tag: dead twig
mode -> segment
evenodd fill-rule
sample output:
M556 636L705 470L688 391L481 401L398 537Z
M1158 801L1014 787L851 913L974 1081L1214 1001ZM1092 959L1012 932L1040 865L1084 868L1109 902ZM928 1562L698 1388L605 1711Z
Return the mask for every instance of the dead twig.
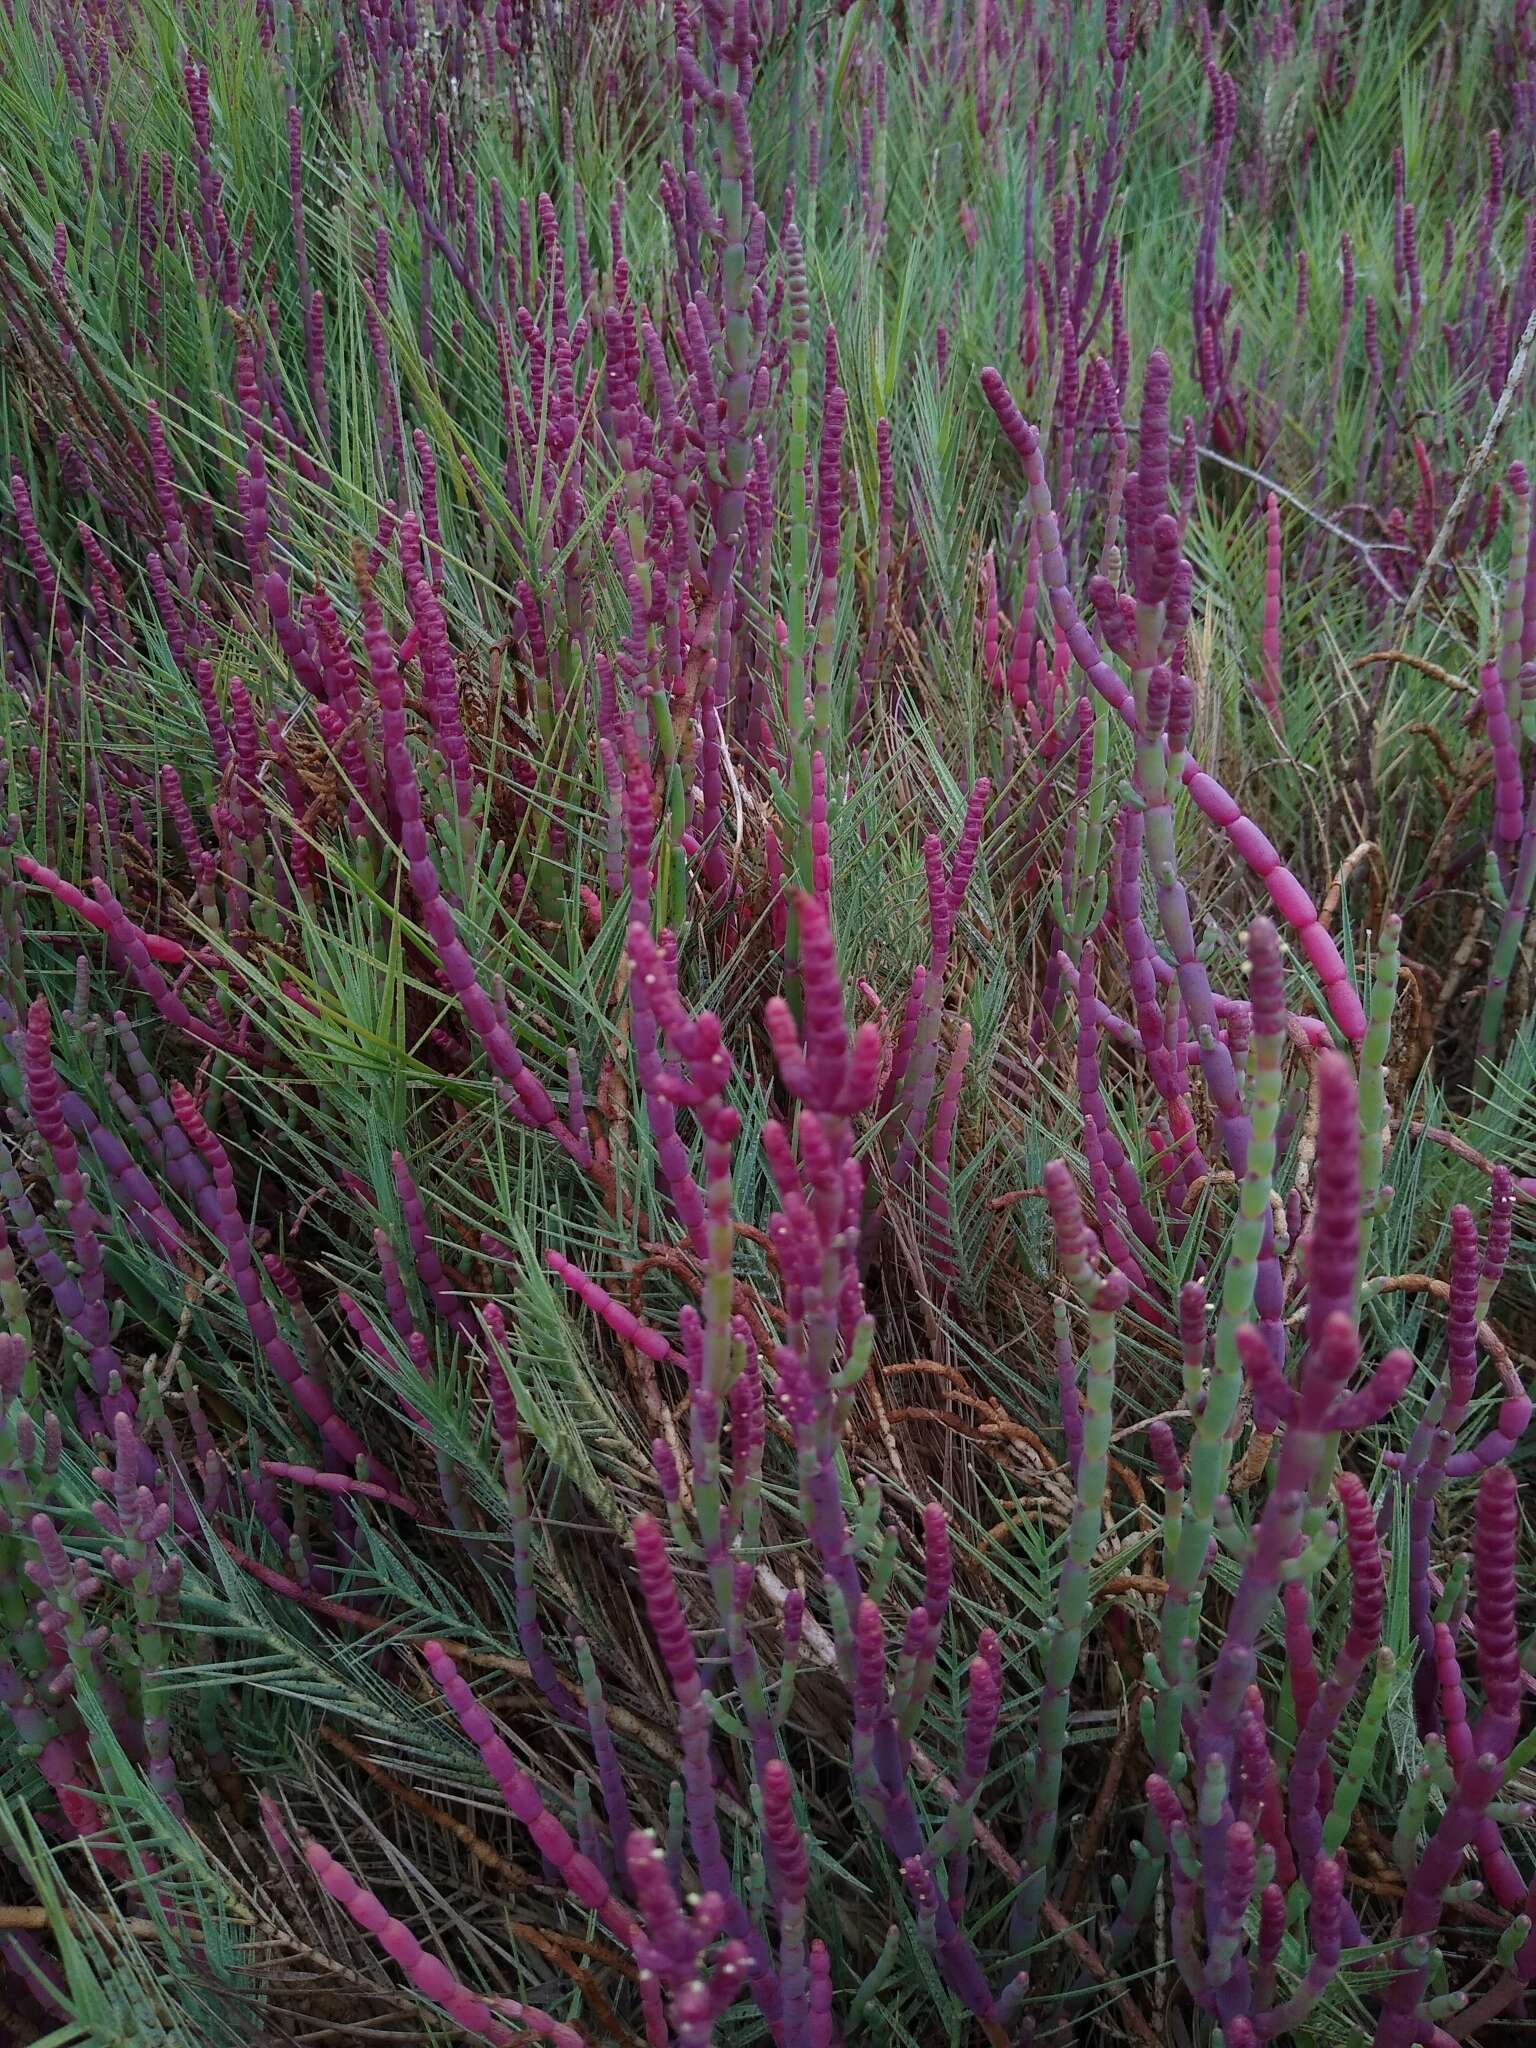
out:
M117 1918L85 1916L74 1911L58 1911L39 1906L0 1906L0 1931L47 1932L60 1920L73 1930L88 1926L92 1933L120 1933L136 1940L160 1941L176 1930L152 1919L139 1917Z
M1379 926L1387 882L1385 864L1380 847L1373 841L1362 841L1347 855L1330 883L1319 911L1319 920L1325 930L1329 930L1350 877L1362 865L1369 864L1372 869L1371 907L1369 920L1372 930Z
M1389 663L1405 666L1428 676L1454 691L1473 696L1477 693L1474 685L1426 658L1401 649L1394 648L1371 653L1357 659L1349 665L1352 673L1376 664Z
M399 1804L431 1821L453 1836L480 1865L493 1873L510 1892L535 1888L539 1881L501 1854L464 1822L390 1774L359 1746L334 1728L323 1726L318 1730L322 1740L371 1778Z
M1041 1904L1042 1919L1088 1973L1102 1986L1112 1982L1108 1967L1061 1908L1048 1897ZM1023 1868L985 1824L973 1817L971 1834L984 1857L1015 1886L1023 1876ZM1161 2048L1162 2038L1122 1985L1117 1991L1115 2010L1132 2034L1149 2048ZM914 1745L911 1758L918 1775L952 1805L959 1799L955 1786L924 1751Z
M1408 1135L1436 1144L1467 1164L1490 1176L1495 1172L1497 1164L1464 1140L1448 1130L1419 1121L1412 1121L1405 1127ZM1518 1177L1513 1177L1513 1192L1516 1200L1536 1203L1536 1186Z
M1525 377L1536 338L1536 310L1532 311L1526 324L1502 390L1490 416L1483 438L1475 449L1453 499L1427 553L1417 579L1399 617L1405 624L1418 610L1481 473L1491 457L1500 430L1515 401Z
M503 1924L505 1933L536 1951L580 1989L591 2007L594 2019L617 2041L635 2048L636 2037L625 2028L590 1971L574 1960L571 1949L632 1982L639 1976L634 1962L604 1944L509 1918ZM321 1738L378 1784L394 1801L433 1823L455 1839L511 1892L540 1888L540 1881L511 1862L463 1821L388 1773L358 1745L333 1728L321 1727Z
M1139 1709L1145 1694L1145 1686L1136 1686L1126 1703L1126 1718L1112 1745L1100 1787L1075 1849L1073 1866L1063 1892L1062 1911L1069 1915L1075 1911L1080 1895L1117 1794L1133 1743L1137 1737Z
M1202 458L1241 475L1287 502L1318 526L1359 553L1373 576L1391 601L1397 602L1398 593L1376 564L1374 557L1377 552L1411 552L1404 544L1389 542L1369 542L1335 523L1277 481L1205 445L1198 445L1196 453Z
M1382 1277L1366 1282L1363 1293L1366 1298L1389 1294L1427 1294L1440 1302L1448 1302L1451 1294L1450 1284L1436 1276L1409 1273ZM1477 1323L1477 1338L1493 1363L1507 1393L1520 1396L1525 1390L1511 1353L1504 1341L1487 1321ZM1305 1319L1308 1310L1304 1306L1292 1312L1286 1319L1288 1326L1295 1326Z

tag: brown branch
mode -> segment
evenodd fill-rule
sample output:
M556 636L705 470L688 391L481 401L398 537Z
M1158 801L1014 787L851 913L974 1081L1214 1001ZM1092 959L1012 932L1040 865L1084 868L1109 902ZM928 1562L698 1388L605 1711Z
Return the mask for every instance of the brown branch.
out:
M1200 457L1243 476L1288 502L1304 516L1361 555L1367 568L1390 600L1396 602L1398 594L1374 560L1377 552L1409 552L1403 544L1391 542L1371 543L1334 522L1276 480L1201 443L1196 450Z
M1107 1986L1115 1981L1102 1959L1054 1901L1047 1897L1041 1903L1041 1914L1047 1926L1060 1937L1071 1954L1099 1984ZM984 1857L1015 1886L1023 1878L1023 1868L985 1824L973 1817L971 1834ZM1161 2038L1122 1985L1117 1992L1116 2009L1131 2032L1149 2048L1161 2048ZM912 1762L919 1776L952 1805L958 1801L957 1789L927 1754L914 1744Z
M354 1742L331 1727L320 1726L320 1738L381 1786L397 1803L430 1820L459 1841L477 1862L496 1875L508 1890L516 1892L537 1887L539 1881L505 1857L464 1822L390 1774Z
M88 1925L93 1933L119 1932L136 1940L157 1941L164 1939L171 1930L153 1919L134 1917L120 1919L108 1917L90 1918L69 1910L53 1910L40 1906L14 1906L0 1906L0 1931L47 1932L60 1920L73 1931Z
M1455 792L1426 859L1425 870L1427 876L1440 876L1447 850L1476 799L1493 781L1492 763L1485 755L1480 764L1473 769L1465 783Z
M1467 1164L1471 1165L1491 1177L1498 1165L1466 1141L1448 1130L1419 1121L1412 1121L1406 1127L1408 1135L1436 1144ZM1528 1186L1517 1176L1512 1176L1514 1197L1518 1201L1536 1203L1536 1187Z
M1389 1294L1428 1294L1437 1301L1448 1302L1451 1294L1449 1283L1434 1276L1409 1273L1384 1277L1367 1282L1363 1291L1366 1298ZM1478 1340L1489 1355L1507 1392L1512 1395L1522 1395L1525 1390L1509 1349L1487 1321L1480 1321L1476 1327ZM1287 1319L1287 1325L1295 1325L1304 1319L1307 1312L1304 1307L1294 1311Z
M263 1914L236 1889L224 1897L224 1908L235 1922L326 1975L350 1985L358 1994L384 2002L401 2002L401 1995L389 1984L375 1984L348 1964L305 1941ZM58 1922L75 1932L87 1930L100 1937L119 1932L135 1940L162 1941L173 1930L157 1921L140 1917L117 1918L91 1914L81 1907L53 1910L40 1906L0 1906L0 1931L48 1932ZM197 1923L189 1920L185 1925L195 1937L202 1933Z
M1475 688L1471 683L1423 657L1400 649L1389 649L1368 654L1349 664L1351 674L1375 664L1390 663L1403 665L1426 675L1455 691L1470 695L1477 695Z
M1401 1900L1405 1894L1405 1886L1400 1879L1385 1878L1347 1871L1344 1881L1351 1889L1388 1900ZM1445 1910L1477 1925L1502 1933L1508 1925L1506 1917L1474 1901L1466 1900L1447 1900Z
M1319 911L1319 920L1325 930L1329 929L1351 875L1363 864L1372 864L1373 872L1370 921L1373 927L1380 922L1380 904L1386 888L1385 866L1380 847L1373 841L1361 841L1346 857L1330 883Z
M1242 1458L1235 1469L1232 1478L1232 1490L1245 1492L1255 1484L1266 1468L1274 1441L1273 1432L1255 1431Z
M883 1364L878 1367L882 1379L919 1374L931 1374L948 1380L958 1392L970 1397L964 1372L959 1367L931 1359L924 1358L890 1364Z
M1438 785L1444 806L1448 809L1453 799L1457 770L1455 761L1443 736L1436 727L1427 721L1414 720L1402 727L1403 733L1424 737L1435 751L1449 782L1443 787Z
M1062 1911L1069 1916L1075 1911L1081 1891L1105 1827L1138 1730L1139 1709L1146 1687L1138 1685L1126 1703L1126 1719L1112 1745L1099 1791L1074 1851L1074 1864L1063 1892Z
M1014 1534L1021 1525L1030 1520L1045 1520L1064 1529L1070 1521L1070 1510L1064 1499L1055 1499L1045 1490L1036 1495L1015 1501L1013 1513L981 1533L977 1546L979 1553Z

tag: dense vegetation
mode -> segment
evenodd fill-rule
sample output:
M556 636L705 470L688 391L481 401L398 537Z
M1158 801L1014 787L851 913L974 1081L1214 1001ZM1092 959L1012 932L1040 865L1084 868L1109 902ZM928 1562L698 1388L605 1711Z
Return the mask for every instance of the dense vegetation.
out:
M1524 456L1536 450L1536 7L1524 0L1104 4L366 0L0 0L0 1609L0 2036L18 2042L893 2043L1515 2041L1536 2009L1536 1626L1524 1508L1536 1199L1536 553Z

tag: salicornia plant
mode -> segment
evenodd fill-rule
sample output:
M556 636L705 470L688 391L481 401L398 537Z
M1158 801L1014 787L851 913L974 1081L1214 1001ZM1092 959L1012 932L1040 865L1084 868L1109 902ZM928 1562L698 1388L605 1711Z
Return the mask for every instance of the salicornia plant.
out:
M1536 14L1526 5L1058 8L737 0L276 4L6 0L0 101L0 2034L204 2046L327 2036L688 2048L933 2042L1431 2043L1515 2037L1536 1995L1529 1469L1535 1143L1536 579L1526 435L1536 354Z

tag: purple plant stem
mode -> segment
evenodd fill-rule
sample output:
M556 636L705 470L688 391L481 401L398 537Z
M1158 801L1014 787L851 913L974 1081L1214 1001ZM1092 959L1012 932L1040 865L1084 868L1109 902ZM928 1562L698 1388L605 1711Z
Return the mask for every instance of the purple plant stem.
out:
M623 1945L633 1948L636 1924L628 1908L612 1894L601 1872L577 1848L566 1831L548 1810L532 1778L519 1767L484 1707L477 1701L442 1644L432 1640L422 1650L432 1676L468 1739L474 1744L509 1810L522 1823L577 1904L594 1914Z
M88 1104L71 1090L60 1095L60 1109L72 1134L88 1142L108 1176L116 1198L133 1228L164 1258L174 1263L187 1247L181 1228L165 1207L153 1183L145 1175L114 1131L103 1125Z
M591 1167L591 1154L585 1140L566 1128L546 1088L526 1066L478 977L473 959L459 937L453 912L444 897L422 819L421 791L408 749L403 689L393 647L363 562L357 562L370 670L379 707L382 744L398 819L401 849L426 928L447 980L491 1066L530 1125L551 1135L580 1167Z
M186 1090L178 1083L172 1083L171 1100L177 1122L201 1158L212 1180L214 1231L224 1253L226 1267L258 1348L299 1409L347 1469L371 1468L372 1474L396 1492L404 1491L370 1455L355 1431L336 1414L327 1390L304 1368L278 1329L275 1316L263 1292L253 1258L248 1228L240 1211L230 1158Z
M961 1087L971 1050L972 1030L968 1021L958 1027L935 1118L929 1170L927 1178L930 1227L932 1235L934 1272L943 1282L954 1278L955 1252L951 1218L952 1177L951 1154Z
M678 1597L662 1528L649 1514L636 1519L633 1531L636 1570L650 1623L679 1713L679 1734L689 1835L703 1885L721 1899L725 1909L725 1922L737 1939L745 1941L752 1959L752 1991L771 2026L777 2020L781 2002L779 1984L764 1939L751 1925L736 1894L720 1835L710 1751L710 1716L692 1640Z
M1256 1678L1260 1633L1280 1596L1283 1569L1299 1547L1305 1508L1331 1453L1335 1403L1359 1360L1359 1340L1347 1314L1330 1313L1305 1359L1293 1415L1286 1428L1275 1465L1272 1489L1254 1529L1199 1720L1196 1741L1196 1768L1202 1781L1213 1774L1221 1786L1231 1785L1238 1723L1246 1694ZM1220 1895L1226 1837L1222 1808L1207 1818L1202 1808L1201 1847L1208 1901ZM1259 1331L1247 1326L1237 1334L1245 1362L1268 1363L1269 1352Z
M1512 712L1511 695L1498 665L1485 663L1479 674L1479 692L1485 716L1493 764L1494 796L1493 838L1495 851L1507 879L1511 852L1519 843L1524 821L1525 797L1520 761L1517 695Z
M79 1301L70 1325L85 1353L94 1393L109 1432L120 1412L131 1422L137 1407L125 1385L122 1365L113 1343L100 1240L100 1221L91 1205L75 1139L63 1110L61 1090L53 1060L50 1012L45 998L37 997L28 1010L23 1055L28 1110L52 1160L60 1205L69 1228L74 1270L73 1290Z
M1090 942L1083 947L1078 973L1079 1020L1076 1067L1079 1099L1084 1119L1085 1149L1092 1168L1095 1157L1103 1162L1099 1177L1104 1185L1095 1185L1095 1201L1101 1203L1100 1228L1112 1259L1136 1267L1126 1247L1117 1253L1106 1230L1107 1195L1112 1181L1133 1232L1145 1247L1158 1244L1158 1230L1149 1211L1139 1175L1112 1127L1102 1085L1096 1012L1097 950ZM1145 1276L1137 1268L1129 1276L1145 1290Z
M1381 1555L1368 1496L1362 1483L1354 1473L1340 1472L1335 1483L1345 1520L1345 1537L1350 1574L1350 1611L1347 1629L1326 1683L1302 1724L1288 1773L1289 1829L1297 1866L1304 1870L1316 1865L1322 1849L1322 1813L1328 1745L1380 1639L1384 1606L1384 1585Z
M391 1173L418 1280L437 1313L460 1335L468 1337L474 1334L474 1318L450 1289L447 1274L431 1240L425 1207L403 1154L397 1150L391 1153Z
M1440 1731L1434 1664L1435 1639L1430 1581L1431 1547L1438 1498L1458 1431L1472 1401L1476 1378L1476 1306L1481 1254L1476 1223L1470 1211L1459 1205L1451 1213L1452 1250L1444 1380L1412 1438L1401 1468L1401 1482L1409 1491L1407 1574L1410 1630L1417 1647L1413 1686L1415 1715L1421 1736Z
M1503 1761L1490 1753L1475 1757L1457 1779L1439 1823L1409 1881L1397 1925L1398 1944L1391 1957L1394 1973L1385 1991L1372 2048L1411 2048L1419 2037L1419 2010L1430 1975L1432 1938L1440 1924L1446 1892L1456 1880L1464 1855L1502 1784Z
M497 2000L496 2010L518 2025L516 2034L493 2015L492 2007L461 1984L440 1960L426 1953L414 1934L317 1842L305 1844L306 1861L324 1891L397 1963L413 1988L442 2009L463 2031L504 2048L529 2035L564 2048L582 2048L583 2038L576 2028L563 2024L538 2009L507 2000Z
M488 1386L510 1518L513 1557L514 1617L520 1647L538 1688L563 1722L579 1723L583 1712L553 1663L544 1638L535 1581L531 1514L521 1443L519 1414L509 1361L508 1335L502 1314L494 1303L486 1303L481 1310L489 1362ZM610 1807L610 1826L616 1825L616 1817Z
M1179 761L1178 774L1202 813L1225 832L1233 849L1264 885L1279 916L1293 930L1319 978L1335 1021L1349 1039L1359 1041L1366 1027L1363 1008L1331 936L1321 924L1312 901L1267 840L1226 791L1186 752ZM983 389L1026 473L1030 516L1040 527L1042 570L1054 615L1080 668L1095 689L1134 728L1133 694L1103 659L1071 594L1066 563L1040 451L1039 436L1025 421L998 373L990 368L982 373Z

